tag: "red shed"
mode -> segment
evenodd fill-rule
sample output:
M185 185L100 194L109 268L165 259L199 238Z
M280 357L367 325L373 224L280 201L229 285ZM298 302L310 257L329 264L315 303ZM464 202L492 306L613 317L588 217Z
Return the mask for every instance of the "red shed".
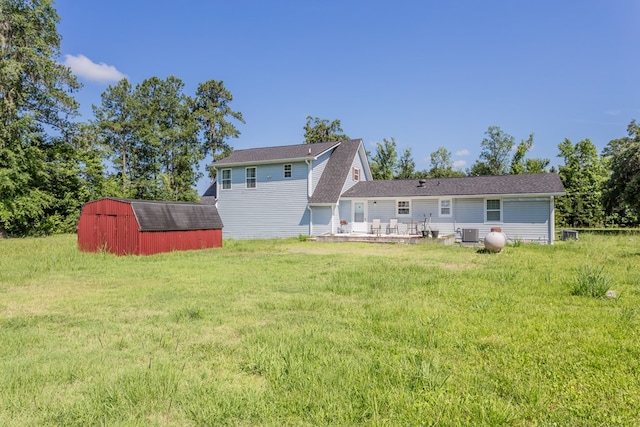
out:
M78 243L80 250L94 252L103 249L118 255L132 254L147 255L163 252L208 248L222 246L222 222L215 206L210 204L183 202L151 201L113 198L105 198L85 203L77 227L78 235Z

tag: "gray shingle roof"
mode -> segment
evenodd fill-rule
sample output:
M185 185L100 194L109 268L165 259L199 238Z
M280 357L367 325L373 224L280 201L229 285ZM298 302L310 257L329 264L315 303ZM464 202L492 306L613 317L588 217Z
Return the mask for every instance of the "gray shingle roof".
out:
M349 175L351 166L361 144L361 139L353 140L344 141L334 150L310 199L308 204L334 204L338 202L344 184Z
M558 175L551 173L545 174L528 174L516 175L440 178L426 179L424 186L420 186L419 179L405 180L375 181L366 181L360 182L342 194L343 198L375 197L465 196L494 195L559 195L564 194L565 190Z
M184 202L154 201L127 199L119 199L115 198L112 200L118 200L130 204L138 221L141 231L167 231L220 229L224 226L215 206L211 204Z
M327 143L305 144L259 148L235 150L229 156L214 162L214 166L226 166L240 164L253 164L286 161L296 159L314 158L337 145L340 142L325 142Z

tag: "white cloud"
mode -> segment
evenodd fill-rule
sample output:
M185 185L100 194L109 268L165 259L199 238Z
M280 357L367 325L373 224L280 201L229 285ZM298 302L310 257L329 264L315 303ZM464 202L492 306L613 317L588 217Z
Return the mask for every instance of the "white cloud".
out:
M454 168L462 168L466 166L467 164L468 163L464 160L456 160L458 161L454 161L453 164Z
M64 64L70 68L74 74L85 79L101 83L117 82L127 76L119 71L113 66L102 63L96 64L84 55L78 55L76 56L68 54L65 57Z
M458 156L467 156L471 154L469 150L467 149L463 149L455 152L455 155Z

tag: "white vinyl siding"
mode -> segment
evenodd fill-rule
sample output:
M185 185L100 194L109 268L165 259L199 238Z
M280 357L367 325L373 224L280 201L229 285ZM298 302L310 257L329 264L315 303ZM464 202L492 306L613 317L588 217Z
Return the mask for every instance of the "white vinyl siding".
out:
M295 237L309 234L310 212L307 208L307 177L308 165L303 162L294 162L292 166L292 177L285 179L283 175L283 164L259 165L256 170L256 181L260 184L253 188L247 189L245 179L245 167L233 167L232 172L232 189L223 192L217 203L218 210L224 225L224 237L238 239Z
M359 181L366 181L367 179L364 173L364 165L362 160L360 156L359 150L352 162L351 167L351 172L345 181L342 187L341 193L345 192L350 188L357 183L353 178L353 170L357 168L360 172Z
M312 225L313 229L311 234L314 235L328 234L332 232L332 207L328 206L313 206L312 209Z
M332 151L322 154L317 160L312 161L312 184L311 195L314 191L322 175L330 157Z

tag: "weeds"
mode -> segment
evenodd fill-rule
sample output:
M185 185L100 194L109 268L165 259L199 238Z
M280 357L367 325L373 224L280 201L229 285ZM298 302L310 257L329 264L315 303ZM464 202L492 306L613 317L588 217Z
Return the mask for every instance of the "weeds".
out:
M586 266L578 271L571 294L578 296L583 296L595 298L601 298L605 296L610 287L610 278L605 274L603 267L596 267Z

